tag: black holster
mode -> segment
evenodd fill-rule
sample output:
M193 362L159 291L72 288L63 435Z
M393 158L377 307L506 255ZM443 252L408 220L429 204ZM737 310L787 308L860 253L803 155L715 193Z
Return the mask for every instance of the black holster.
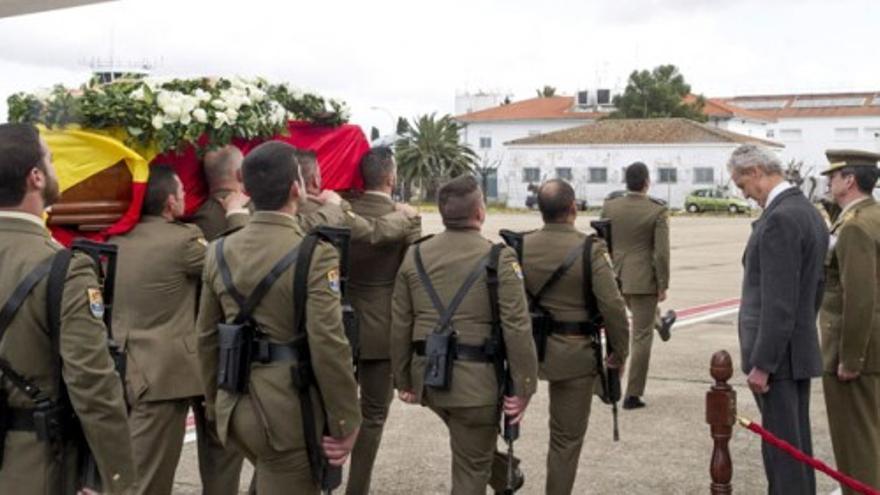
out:
M38 441L50 444L54 444L60 442L63 438L65 426L65 409L53 401L47 400L38 402L34 410L33 415L35 433Z
M455 333L437 333L436 332L428 335L425 341L425 354L426 364L424 376L424 385L441 390L447 390L451 387L453 365L455 357L456 339Z
M219 354L217 384L218 388L233 393L243 393L247 390L256 331L252 322L247 322L242 324L228 324L222 323L217 325L219 345Z
M538 310L531 312L532 331L539 362L543 362L545 358L548 337L552 331L553 323L552 317L546 312Z

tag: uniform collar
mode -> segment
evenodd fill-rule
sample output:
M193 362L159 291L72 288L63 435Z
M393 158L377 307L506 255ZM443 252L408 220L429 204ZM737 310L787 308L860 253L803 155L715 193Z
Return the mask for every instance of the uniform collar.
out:
M546 231L559 232L574 232L577 230L574 225L567 223L545 223L542 230Z
M850 212L855 211L875 203L874 199L870 196L866 196L849 203L838 215L830 230L834 233L839 228L844 224L847 219L847 214Z
M42 222L38 218L33 215L14 212L4 211L0 213L0 229L4 230L36 235L41 237L50 238L50 233Z
M298 224L295 217L286 213L275 211L269 211L261 210L253 213L250 222L255 223L269 224L290 227L298 229Z
M843 208L839 215L839 218L842 218L844 214L851 210L855 209L859 205L860 205L869 201L873 201L873 198L870 196L864 196L864 197L857 199L853 201Z
M29 222L45 230L45 223L42 218L29 213L18 211L14 211L4 210L0 212L0 219L13 219L25 221Z
M393 202L393 199L391 195L387 193L380 191L368 190L364 192L364 196L370 195L368 196L373 196L391 201Z

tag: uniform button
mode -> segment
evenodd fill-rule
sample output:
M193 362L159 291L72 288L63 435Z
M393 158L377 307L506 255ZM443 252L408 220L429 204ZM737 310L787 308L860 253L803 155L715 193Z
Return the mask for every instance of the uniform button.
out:
M121 475L117 473L113 475L112 478L113 481L119 481L119 480L121 477Z

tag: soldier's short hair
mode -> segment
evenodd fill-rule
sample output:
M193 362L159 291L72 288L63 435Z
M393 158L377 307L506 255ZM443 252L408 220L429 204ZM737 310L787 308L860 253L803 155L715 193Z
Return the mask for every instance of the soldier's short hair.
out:
M771 151L765 147L753 144L743 144L734 150L727 164L728 171L732 174L743 170L757 167L762 169L767 175L782 175L783 171L781 162L777 156Z
M857 187L860 192L864 194L872 194L877 182L880 171L877 167L861 166L848 166L839 170L839 173L843 176L853 176Z
M445 226L456 225L471 219L482 203L482 192L476 178L472 175L466 174L457 177L447 182L440 187L438 194L438 205L443 222Z
M15 124L0 124L0 207L10 207L19 205L23 200L27 190L27 178L33 168L46 172L43 161L43 152L40 144L39 133L35 126L28 124L13 123Z
M392 176L395 172L395 165L393 152L390 147L384 146L371 148L360 161L360 170L363 180L365 189L370 190L374 190L383 186L388 177Z
M268 141L256 147L245 157L242 168L243 183L256 210L279 210L288 202L290 188L298 178L300 165L296 155L297 149L291 145L280 141Z
M625 174L625 180L628 191L642 191L646 185L649 178L649 174L648 167L642 162L637 161L626 167Z
M168 197L176 194L177 190L177 174L170 165L160 164L150 166L149 177L147 183L146 191L141 210L142 215L160 215L164 209L167 202Z
M545 181L539 188L537 195L537 202L544 221L550 223L564 221L569 213L571 208L575 201L575 194L571 185L567 182L558 178Z
M235 180L235 173L240 166L243 157L241 152L238 147L230 144L215 150L210 151L205 155L204 162L204 170L207 181L210 188L223 183L224 181Z
M315 151L304 149L295 149L295 157L301 169L302 178L305 183L310 182L315 176L318 170L317 165L317 157Z

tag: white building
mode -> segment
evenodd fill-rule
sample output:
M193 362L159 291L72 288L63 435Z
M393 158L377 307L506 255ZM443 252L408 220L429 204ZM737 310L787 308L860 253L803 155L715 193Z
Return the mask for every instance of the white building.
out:
M667 201L672 208L683 208L684 199L692 190L726 184L728 180L726 164L733 150L743 143L756 143L781 151L782 144L758 138L735 133L687 119L607 119L599 122L537 136L507 142L508 158L499 174L499 189L508 190L507 203L511 206L524 206L529 186L554 177L566 179L573 185L579 199L586 199L589 205L597 207L610 192L625 189L623 168L638 160L649 166L652 182L651 195Z

